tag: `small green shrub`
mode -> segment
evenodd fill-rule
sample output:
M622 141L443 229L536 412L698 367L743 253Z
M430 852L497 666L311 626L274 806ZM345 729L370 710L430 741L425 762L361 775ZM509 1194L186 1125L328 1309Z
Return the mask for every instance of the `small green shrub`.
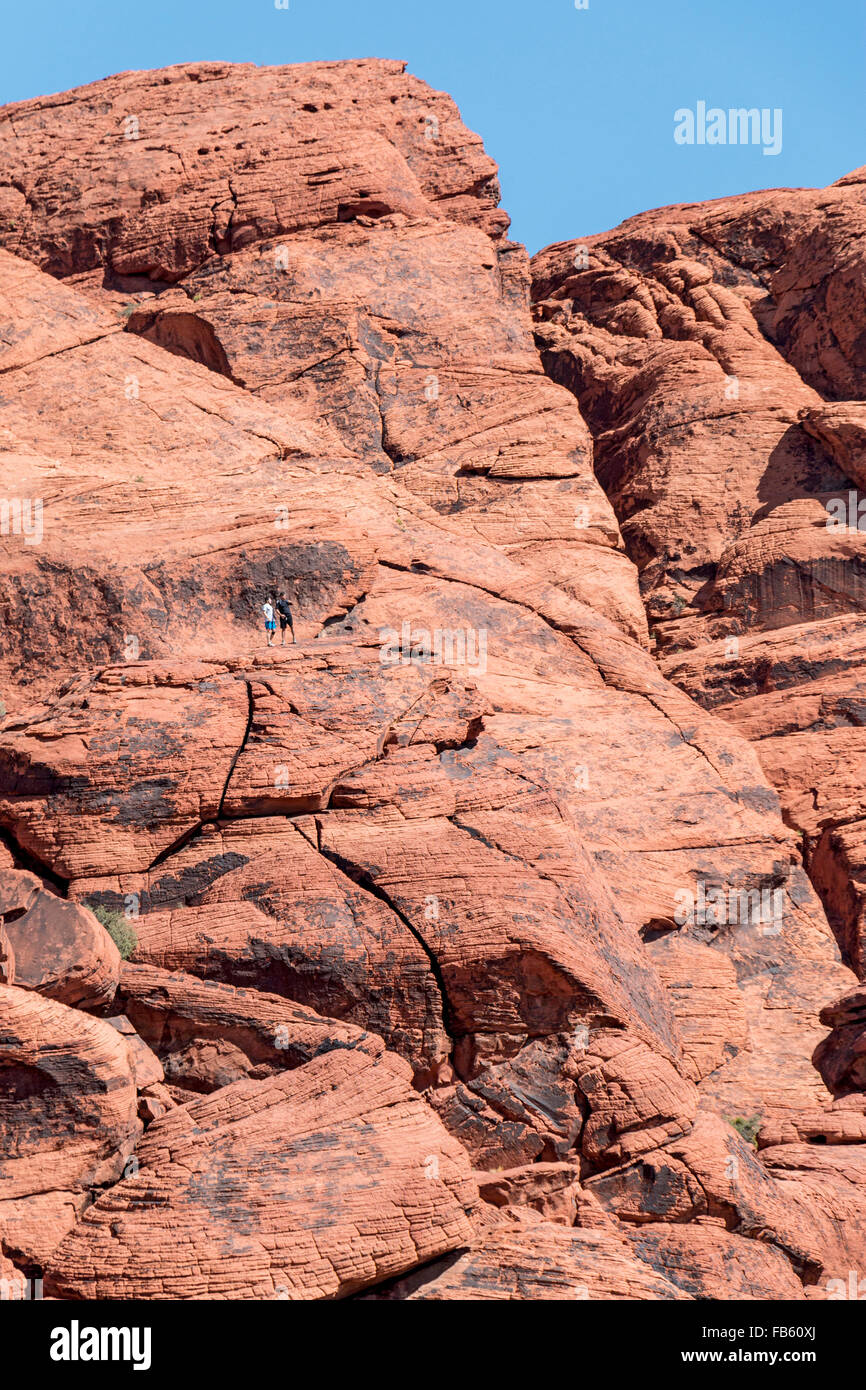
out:
M757 1148L757 1135L761 1125L761 1116L756 1114L748 1118L742 1117L729 1117L729 1122L745 1140Z
M99 905L91 908L96 917L104 927L118 948L122 959L128 960L137 947L137 935L130 921L120 912Z

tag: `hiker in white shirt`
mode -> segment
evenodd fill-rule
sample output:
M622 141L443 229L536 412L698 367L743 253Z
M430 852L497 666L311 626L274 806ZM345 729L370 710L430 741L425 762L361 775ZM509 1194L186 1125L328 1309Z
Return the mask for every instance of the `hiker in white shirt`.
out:
M267 646L273 646L275 642L276 632L276 623L274 606L269 598L262 606L262 610L265 618L265 623L267 635Z

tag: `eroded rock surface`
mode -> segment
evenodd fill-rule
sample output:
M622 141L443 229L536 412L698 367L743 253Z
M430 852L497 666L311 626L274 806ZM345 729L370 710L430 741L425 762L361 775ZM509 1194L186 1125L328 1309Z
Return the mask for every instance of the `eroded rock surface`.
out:
M376 1059L352 1050L333 1051L296 1070L268 1080L236 1082L154 1121L138 1149L141 1172L117 1184L91 1207L51 1260L51 1287L59 1296L150 1298L330 1298L355 1292L470 1243L477 1192L465 1154L410 1085L411 1069L390 1053Z
M45 890L37 877L31 873L0 869L0 934L5 960L0 959L0 981L36 990L46 996L80 1008L97 1009L113 1002L119 978L120 955L116 945L104 927L87 908L64 900Z
M858 708L863 620L861 494L866 427L863 307L865 288L863 170L823 190L776 191L645 213L607 234L548 248L533 261L536 335L549 375L572 388L593 431L597 473L613 503L638 569L663 673L754 741L764 770L780 794L785 820L800 834L806 863L849 964L862 975L864 765Z
M40 1262L59 1240L93 1190L119 1179L143 1129L137 1117L136 1086L126 1042L109 1023L30 990L0 985L0 1145L0 1242L6 1251Z
M136 74L0 110L0 498L5 497L0 594L0 1030L6 1029L0 1087L10 1157L0 1180L0 1259L38 1261L56 1298L782 1299L818 1296L866 1257L860 1057L857 700L859 540L822 524L833 492L855 485L862 462L862 181L648 214L605 236L549 249L533 265L507 236L493 164L448 99L388 61L268 68L207 62ZM292 603L296 641L266 647L261 604L281 593ZM124 964L91 931L97 906L125 925ZM82 1139L59 1151L63 1116Z

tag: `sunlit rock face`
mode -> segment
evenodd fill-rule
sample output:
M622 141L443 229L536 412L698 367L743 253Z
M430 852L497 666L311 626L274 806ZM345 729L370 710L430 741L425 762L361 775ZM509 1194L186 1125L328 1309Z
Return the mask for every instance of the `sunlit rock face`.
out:
M0 111L0 908L0 1249L14 1272L38 1266L56 1298L819 1298L863 1258L857 766L858 531L827 527L828 502L856 490L862 459L862 185L854 175L822 193L784 192L648 214L602 237L528 256L507 237L494 164L452 104L393 61L269 68L209 63L131 74ZM293 621L267 632L265 607L283 596Z

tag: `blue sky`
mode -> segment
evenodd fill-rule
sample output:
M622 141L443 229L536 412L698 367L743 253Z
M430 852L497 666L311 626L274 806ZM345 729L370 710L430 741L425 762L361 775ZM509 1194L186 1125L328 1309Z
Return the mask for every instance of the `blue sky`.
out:
M570 0L291 0L288 10L276 10L274 0L156 0L126 4L119 0L52 0L39 4L6 6L0 62L0 102L68 89L117 71L205 59L279 63L372 56L406 59L413 73L455 97L467 124L482 134L488 151L500 164L504 206L513 217L512 234L534 251L551 242L601 231L646 208L768 187L827 184L866 161L866 7L861 0L593 0L582 11ZM782 152L765 156L760 145L677 145L674 140L674 112L703 101L711 107L782 108Z

